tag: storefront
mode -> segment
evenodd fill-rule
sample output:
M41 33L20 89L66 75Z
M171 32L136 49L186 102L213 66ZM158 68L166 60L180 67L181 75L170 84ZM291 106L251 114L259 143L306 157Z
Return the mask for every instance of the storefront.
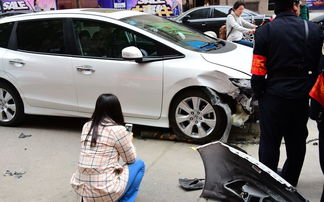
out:
M324 10L324 0L308 0L307 2L307 6L308 6L310 10Z
M57 8L56 0L3 0L2 3L3 9L2 7L2 12L18 11L27 10L41 11L42 10L56 10Z
M167 17L176 16L180 15L182 11L182 0L98 0L98 3L99 7L108 8L126 9L145 12L147 13L154 14L159 16L163 16Z

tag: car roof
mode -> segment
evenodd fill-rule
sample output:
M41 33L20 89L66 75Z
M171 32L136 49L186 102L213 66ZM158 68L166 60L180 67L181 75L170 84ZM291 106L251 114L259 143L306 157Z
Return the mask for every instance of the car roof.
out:
M30 13L33 11L29 10L21 10L19 11L9 11L0 13L0 18L12 16L17 15Z
M144 15L149 15L149 14L137 11L126 10L116 9L96 8L84 8L82 9L70 9L58 10L44 11L25 14L21 14L7 17L0 19L0 22L9 21L14 21L24 19L25 17L36 16L45 16L47 17L52 15L69 14L82 14L99 16L106 17L118 20L124 18L133 16Z
M311 20L309 21L315 22L319 22L324 20L324 15L320 15L322 16L318 16L314 18Z

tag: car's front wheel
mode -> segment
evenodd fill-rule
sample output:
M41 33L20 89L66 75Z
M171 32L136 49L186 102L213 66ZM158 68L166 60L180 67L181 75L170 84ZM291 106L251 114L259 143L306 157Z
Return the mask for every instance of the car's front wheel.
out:
M0 82L0 125L3 126L11 126L16 125L22 121L24 114L23 104L19 95L17 91L12 87L5 83Z
M210 98L202 91L198 89L193 90L184 92L175 98L171 105L169 117L171 126L176 135L183 139L189 140L196 143L206 143L212 140L220 139L222 137L225 127L226 122L226 118L225 114L222 109L218 106L212 105Z

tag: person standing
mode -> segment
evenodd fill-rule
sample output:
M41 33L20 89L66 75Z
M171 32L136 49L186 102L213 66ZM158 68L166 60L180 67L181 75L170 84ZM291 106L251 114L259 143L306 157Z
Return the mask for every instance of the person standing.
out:
M316 121L319 133L319 152L320 164L323 175L324 173L324 55L322 55L321 60L320 66L321 74L319 75L317 80L315 84L309 94L311 97L311 103L310 118ZM321 198L321 202L324 201L324 185Z
M185 12L190 9L190 5L189 0L186 0L186 3L181 7L183 8L182 12Z
M308 135L307 125L309 109L309 99L308 94L314 83L318 74L317 66L319 62L323 42L322 33L318 25L301 19L297 17L299 10L299 1L289 0L275 0L275 8L276 18L271 22L267 23L259 28L255 34L255 45L253 53L251 85L254 93L254 97L258 99L260 111L260 124L261 132L259 150L259 160L264 164L277 173L280 154L280 146L283 138L285 143L287 157L280 173L281 176L293 186L297 186L298 181L304 160L306 149L306 139Z
M71 184L76 193L80 196L81 200L86 202L95 201L103 201L107 202L114 201L118 201L123 202L127 201L134 202L137 195L140 184L144 174L145 166L143 161L136 158L135 148L132 142L132 133L127 131L124 125L124 120L120 104L116 96L109 94L101 94L97 100L94 112L90 121L86 123L83 127L81 138L81 149L77 171L72 175ZM120 158L125 162L124 166L119 163Z
M300 13L299 17L302 19L307 20L309 20L309 10L306 4L307 2L306 0L302 0L300 6Z
M0 0L0 5L1 13L2 13L6 12L4 10L3 4L3 0Z
M238 1L234 3L233 8L230 9L226 20L226 32L227 40L232 42L251 47L253 47L253 43L249 41L243 39L243 34L254 34L255 30L257 26L244 20L241 16L245 8L245 3L241 1Z

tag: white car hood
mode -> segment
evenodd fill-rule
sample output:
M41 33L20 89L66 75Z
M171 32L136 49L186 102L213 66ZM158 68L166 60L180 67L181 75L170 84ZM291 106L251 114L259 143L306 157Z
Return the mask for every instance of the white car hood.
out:
M251 68L252 62L253 50L252 48L241 45L238 44L236 49L233 50L225 53L209 54L202 54L202 57L207 61L211 63L226 67L232 69L236 70L240 72L248 75L251 76Z

